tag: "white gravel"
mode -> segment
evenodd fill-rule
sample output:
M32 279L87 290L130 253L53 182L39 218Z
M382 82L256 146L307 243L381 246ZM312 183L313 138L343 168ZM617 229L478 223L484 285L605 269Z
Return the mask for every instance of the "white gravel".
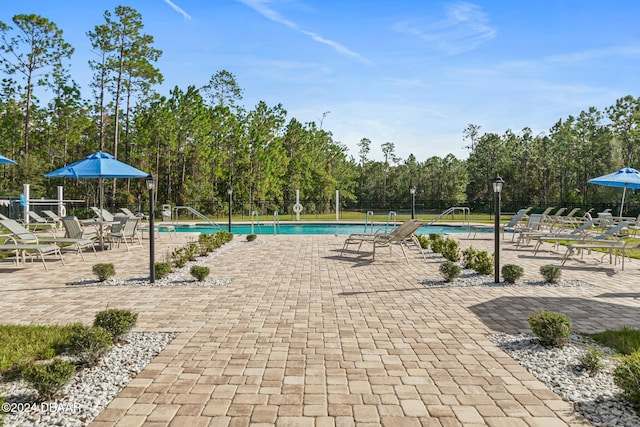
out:
M10 410L5 415L4 422L6 427L35 427L62 426L66 427L87 426L132 379L154 359L171 341L178 334L174 333L153 332L135 333L128 334L125 342L116 344L97 366L78 370L64 390L64 397L55 403L47 402L40 404L35 404L36 392L23 381L16 381L2 384L0 391L6 398L5 406Z

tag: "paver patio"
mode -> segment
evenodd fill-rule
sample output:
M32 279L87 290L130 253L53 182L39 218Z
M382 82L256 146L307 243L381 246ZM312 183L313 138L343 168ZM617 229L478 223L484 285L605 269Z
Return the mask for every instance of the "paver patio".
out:
M70 281L91 277L91 266L98 262L115 262L118 276L148 277L148 250L109 250L96 257L88 253L84 262L75 254L65 255L66 266L52 260L47 273L38 262L18 271L0 263L0 322L39 323L92 322L95 313L106 308L129 308L139 313L137 331L179 331L179 336L123 390L94 421L91 426L396 426L540 426L589 425L567 404L486 338L492 332L527 332L527 315L542 308L564 312L572 318L575 330L589 332L626 325L640 327L639 261L628 262L624 269L599 262L595 255L567 262L562 278L577 278L595 286L589 288L523 287L428 288L419 282L440 279L437 262L409 253L409 264L396 247L390 257L383 249L372 264L368 255L352 252L340 257L344 236L260 236L256 242L233 244L208 261L213 277L233 279L228 286L131 287L67 286ZM559 266L560 254L542 253L533 258L531 249L518 249L507 239L502 242L502 262L523 265L526 279L540 280L538 267L549 262ZM178 239L156 241L158 260L194 235L181 233ZM459 234L460 246L494 251L491 234L471 240Z

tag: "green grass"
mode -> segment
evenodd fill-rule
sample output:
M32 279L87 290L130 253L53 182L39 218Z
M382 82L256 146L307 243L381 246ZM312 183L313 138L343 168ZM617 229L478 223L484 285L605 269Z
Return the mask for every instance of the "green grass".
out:
M626 355L633 353L640 350L640 331L626 326L616 330L607 330L602 332L590 334L584 334L600 344L613 349L618 353Z
M60 353L68 344L68 339L70 332L70 325L63 326L49 325L12 325L0 324L0 375L5 376L9 376L13 373L17 373L22 367L31 361L48 359Z

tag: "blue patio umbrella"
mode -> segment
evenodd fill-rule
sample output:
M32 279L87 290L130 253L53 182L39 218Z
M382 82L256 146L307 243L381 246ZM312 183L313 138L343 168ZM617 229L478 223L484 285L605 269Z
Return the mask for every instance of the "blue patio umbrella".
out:
M588 180L588 183L612 187L619 187L623 188L623 196L619 216L622 217L627 188L635 189L640 188L640 171L632 168L624 168L613 173L594 178Z
M149 174L117 160L113 155L105 152L98 151L77 162L45 174L45 177L52 178L58 177L65 178L73 178L77 179L84 178L98 178L100 190L100 208L103 209L103 178L146 178Z
M0 156L0 164L16 164L16 162L1 155Z

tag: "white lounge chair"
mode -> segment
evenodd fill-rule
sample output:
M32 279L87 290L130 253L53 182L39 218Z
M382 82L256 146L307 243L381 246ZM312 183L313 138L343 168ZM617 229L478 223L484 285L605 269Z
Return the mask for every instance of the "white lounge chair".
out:
M407 242L410 241L419 248L424 260L426 259L419 243L414 234L423 224L420 220L414 219L405 222L388 233L383 232L370 234L365 233L349 235L345 240L341 253L342 255L348 245L358 244L358 252L363 243L372 244L372 260L375 260L375 252L377 247L389 247L391 255L392 244L396 244L400 245L405 259L408 260L404 247L407 246Z

